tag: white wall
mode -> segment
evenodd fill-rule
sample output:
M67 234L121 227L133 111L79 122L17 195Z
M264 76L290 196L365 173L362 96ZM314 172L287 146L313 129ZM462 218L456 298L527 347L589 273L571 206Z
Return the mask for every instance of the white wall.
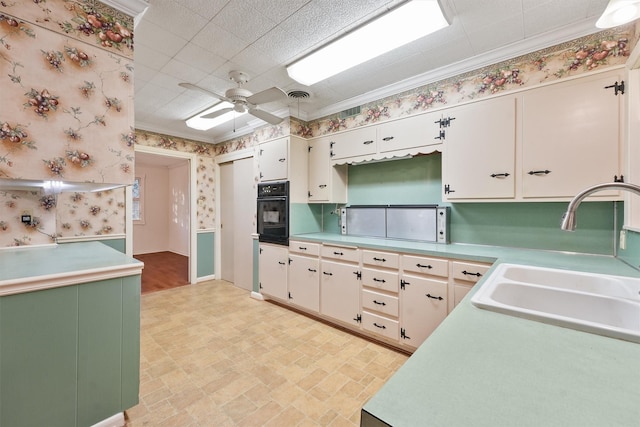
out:
M135 173L136 177L144 177L144 223L134 223L133 238L133 248L134 254L141 254L166 251L168 250L169 235L168 231L169 215L169 211L168 207L170 202L168 189L170 181L169 174L169 170L165 167L157 167L146 165L136 164Z
M168 243L168 250L181 255L188 256L189 252L189 221L190 217L189 213L189 165L187 161L182 164L169 169L169 206Z

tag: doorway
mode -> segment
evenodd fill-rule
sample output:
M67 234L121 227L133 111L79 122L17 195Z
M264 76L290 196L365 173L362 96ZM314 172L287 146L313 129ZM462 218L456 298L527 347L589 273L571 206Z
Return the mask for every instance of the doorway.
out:
M145 258L147 277L161 280L155 286L164 289L172 282L178 285L197 282L196 200L193 196L196 186L196 156L191 153L185 153L143 146L136 146L135 167L136 182L141 186L139 191L134 195L133 189L128 189L127 218L127 254L134 257ZM163 260L170 259L175 260L174 276L166 275L164 284L162 274L154 274L151 270L154 265L154 259L158 259L161 267ZM161 268L156 268L155 273L160 272ZM143 283L145 274L143 269Z
M219 162L219 182L220 242L220 265L221 279L231 282L236 286L249 291L253 290L253 235L255 231L255 197L253 157L242 157L224 162Z

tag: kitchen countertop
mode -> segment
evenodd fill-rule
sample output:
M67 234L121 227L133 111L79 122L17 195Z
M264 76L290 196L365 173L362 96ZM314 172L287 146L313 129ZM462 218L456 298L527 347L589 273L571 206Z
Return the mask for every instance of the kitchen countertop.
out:
M81 242L65 244L30 247L7 248L0 250L0 296L106 279L131 275L141 274L143 263L99 242Z
M363 406L362 421L363 426L528 426L640 426L640 348L639 344L532 321L477 308L469 300L491 273L492 268L485 276L385 385ZM526 264L618 275L640 277L639 272L616 258L607 256L457 244L446 245L395 241L317 233L291 237L296 239L446 257L488 262Z

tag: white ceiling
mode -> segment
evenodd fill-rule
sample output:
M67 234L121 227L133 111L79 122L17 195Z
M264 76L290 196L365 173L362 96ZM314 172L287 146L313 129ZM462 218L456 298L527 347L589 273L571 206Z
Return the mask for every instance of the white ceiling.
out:
M201 92L181 88L177 83L190 82L219 94L236 85L227 78L230 70L242 70L252 77L243 87L255 93L276 85L285 91L304 90L312 95L306 100L287 99L287 103L262 104L260 108L282 116L294 115L308 121L505 59L595 32L594 24L609 0L440 0L451 26L310 87L300 85L288 77L284 66L402 1L398 0L149 0L149 7L135 29L135 128L214 143L250 132L266 123L248 115L205 132L186 128L184 120L218 102L215 98Z

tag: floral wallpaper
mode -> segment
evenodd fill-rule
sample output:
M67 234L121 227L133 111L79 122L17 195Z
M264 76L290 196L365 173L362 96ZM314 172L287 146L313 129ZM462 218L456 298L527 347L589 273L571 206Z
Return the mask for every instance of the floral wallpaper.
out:
M134 153L133 52L133 19L94 0L0 0L0 89L3 97L0 106L0 178L129 184L133 182ZM41 201L42 194L23 191L0 192L0 246L50 243L53 236L73 236L124 233L124 189L101 193L61 194ZM33 210L35 221L30 230L18 220L23 210Z

